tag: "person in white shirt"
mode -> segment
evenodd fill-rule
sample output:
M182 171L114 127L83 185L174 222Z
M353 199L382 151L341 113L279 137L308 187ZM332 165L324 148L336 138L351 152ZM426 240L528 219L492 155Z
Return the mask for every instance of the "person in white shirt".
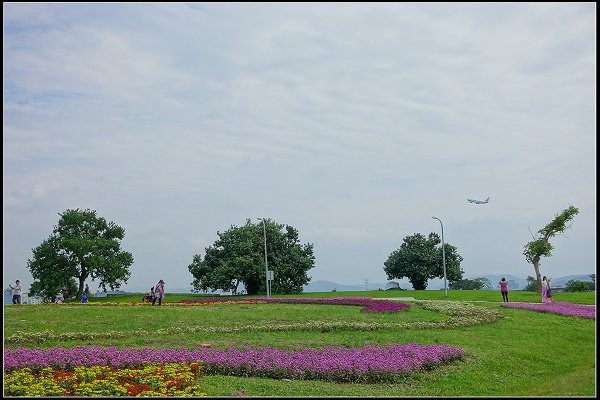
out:
M552 296L550 286L550 279L545 276L544 275L542 282L542 303L551 303L552 301Z
M9 285L9 287L12 291L13 299L12 298L13 304L21 304L21 288L20 281L16 279L15 286Z

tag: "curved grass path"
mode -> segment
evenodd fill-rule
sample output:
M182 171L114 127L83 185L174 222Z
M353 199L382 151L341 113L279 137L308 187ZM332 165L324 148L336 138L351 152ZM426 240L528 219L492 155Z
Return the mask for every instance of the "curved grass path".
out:
M63 342L102 339L136 337L145 337L157 335L175 335L185 333L235 333L268 332L311 331L313 332L350 331L376 331L386 329L430 329L439 328L452 329L477 324L493 322L503 317L500 312L476 306L468 302L446 301L414 301L415 305L424 309L446 314L448 318L438 321L414 322L363 322L325 321L313 320L290 323L281 322L266 324L258 324L234 326L223 325L217 326L190 326L166 328L151 330L95 332L86 331L59 333L48 330L35 333L20 331L4 338L5 344L39 344L52 340ZM174 302L171 307L178 306ZM90 307L85 304L80 307ZM191 307L189 304L181 307ZM101 307L110 307L105 304ZM127 304L116 306L123 307Z

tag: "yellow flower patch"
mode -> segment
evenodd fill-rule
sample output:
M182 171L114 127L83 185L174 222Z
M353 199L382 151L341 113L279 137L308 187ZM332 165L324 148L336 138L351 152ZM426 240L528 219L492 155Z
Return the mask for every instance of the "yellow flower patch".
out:
M4 374L4 396L25 396L30 397L53 396L84 396L88 397L105 396L175 396L179 397L192 396L205 396L199 385L200 373L200 367L198 363L170 363L162 365L148 364L143 367L119 369L105 366L77 367L72 370L55 370L51 368L46 368L34 373L29 367Z

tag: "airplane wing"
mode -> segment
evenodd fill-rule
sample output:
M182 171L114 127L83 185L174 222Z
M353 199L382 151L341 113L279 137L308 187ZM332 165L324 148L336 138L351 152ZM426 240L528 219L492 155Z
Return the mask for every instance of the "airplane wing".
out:
M468 202L473 203L475 203L477 201L472 199L468 199L467 198Z

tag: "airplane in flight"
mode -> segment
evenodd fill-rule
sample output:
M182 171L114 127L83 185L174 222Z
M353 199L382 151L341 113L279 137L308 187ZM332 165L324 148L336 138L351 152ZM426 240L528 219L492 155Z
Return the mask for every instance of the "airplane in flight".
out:
M485 204L489 202L490 197L488 197L485 201L472 199L468 199L467 198L468 202L478 204Z

